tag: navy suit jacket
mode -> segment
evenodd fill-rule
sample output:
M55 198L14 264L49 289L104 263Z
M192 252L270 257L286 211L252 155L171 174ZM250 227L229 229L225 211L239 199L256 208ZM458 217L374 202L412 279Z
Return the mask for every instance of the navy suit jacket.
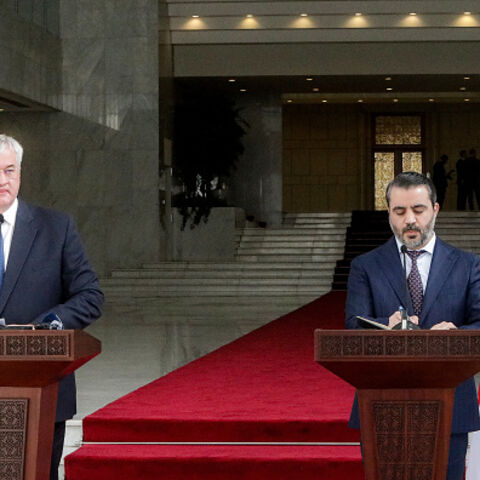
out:
M419 317L419 324L422 329L429 329L434 325L443 321L451 322L461 329L480 329L480 259L475 255L455 248L447 244L437 236L421 313ZM412 302L406 286L405 275L394 236L388 242L372 251L355 258L352 262L348 284L348 290L346 308L346 327L350 329L359 328L356 315L363 316L388 325L388 319L401 305L407 308L409 315L413 315ZM452 424L452 433L461 433L480 429L479 410L473 377L456 388ZM349 426L360 428L356 398Z
M62 321L65 329L75 329L84 328L100 316L103 295L100 289L97 276L90 265L84 248L71 217L65 214L48 209L31 206L19 200L17 215L8 261L0 296L0 317L4 317L7 323L25 324L42 321L48 313L56 313ZM74 375L60 381L56 421L62 421L72 417L76 412L76 396Z

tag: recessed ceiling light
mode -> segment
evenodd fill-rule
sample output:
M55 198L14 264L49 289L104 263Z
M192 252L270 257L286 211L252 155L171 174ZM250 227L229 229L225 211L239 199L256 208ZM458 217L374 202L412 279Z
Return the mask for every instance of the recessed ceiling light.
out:
M245 92L248 90L244 88L242 88L241 87L240 92Z
M318 92L319 90L320 89L316 87L312 89L314 92Z
M246 14L246 18L253 18L253 14Z
M465 97L464 102L470 102L470 98L466 98Z
M387 86L386 91L391 91L394 89L392 87L388 87Z
M466 91L466 87L464 86L463 86L458 89L461 91Z
M393 100L394 104L395 103L399 102L399 99L395 98Z
M357 12L356 14L355 12L355 16L359 17L363 15L362 14L361 12Z
M365 101L362 99L358 99L357 101L358 103L362 103Z
M192 14L192 18L199 18L199 15L198 14L194 14L193 16Z
M411 16L415 16L418 14L415 12L410 12L409 15Z
M385 76L385 81L391 81L392 79L392 77L388 76L386 78Z
M429 98L428 101L431 102L435 102L435 99L433 98Z
M231 78L227 80L229 81L228 82L232 83L237 81L235 80L237 79Z
M287 102L287 103L291 103L294 101L292 99L288 99Z
M301 13L300 16L303 17L308 17L308 14L306 13Z
M0 108L0 112L4 112L5 110L6 109Z
M323 99L322 98L322 103L327 103L328 101L329 100Z
M470 77L468 76L464 76L463 79L466 80L470 80Z
M470 15L473 13L469 11L465 11L464 14L465 15Z
M307 76L306 81L313 81L313 77L308 77Z

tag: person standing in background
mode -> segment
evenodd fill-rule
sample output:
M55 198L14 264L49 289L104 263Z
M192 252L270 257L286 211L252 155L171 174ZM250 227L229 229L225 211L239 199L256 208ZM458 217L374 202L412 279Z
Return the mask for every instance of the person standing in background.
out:
M448 160L448 156L444 154L440 158L433 166L433 171L432 180L435 186L437 194L437 202L442 209L445 198L448 185L448 180L451 179L452 170L447 174L445 167Z
M459 154L460 156L456 163L457 187L457 210L462 211L466 210L467 193L466 184L467 181L466 176L467 150L461 150ZM473 198L470 198L470 202L472 202ZM472 209L473 207L469 208Z

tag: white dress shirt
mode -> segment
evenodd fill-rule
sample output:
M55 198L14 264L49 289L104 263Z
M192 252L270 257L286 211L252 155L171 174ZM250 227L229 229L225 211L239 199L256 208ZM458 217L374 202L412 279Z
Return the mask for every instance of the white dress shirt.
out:
M436 239L435 232L429 242L423 247L419 250L424 250L425 252L417 258L417 266L422 280L423 292L425 293L426 288L434 250ZM405 254L406 264L406 272L407 278L410 273L412 262L410 256L407 254ZM403 267L404 256L401 251L402 243L395 237L401 261Z
M11 247L12 239L15 226L16 218L18 207L18 199L15 199L12 205L3 213L4 221L1 226L1 233L3 237L4 247L4 256L5 262L4 267L6 271L9 255Z

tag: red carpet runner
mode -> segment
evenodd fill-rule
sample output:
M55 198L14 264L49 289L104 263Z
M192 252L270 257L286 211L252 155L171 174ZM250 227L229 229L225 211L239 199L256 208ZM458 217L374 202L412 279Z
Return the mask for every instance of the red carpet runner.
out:
M345 442L358 441L358 433L346 427L354 392L353 388L313 362L313 333L316 328L343 328L345 293L332 292L327 295L129 394L84 419L84 442ZM126 479L150 479L162 477L168 479L293 479L306 480L337 479L362 480L359 447L340 446L258 446L124 445L85 445L66 459L67 480Z

